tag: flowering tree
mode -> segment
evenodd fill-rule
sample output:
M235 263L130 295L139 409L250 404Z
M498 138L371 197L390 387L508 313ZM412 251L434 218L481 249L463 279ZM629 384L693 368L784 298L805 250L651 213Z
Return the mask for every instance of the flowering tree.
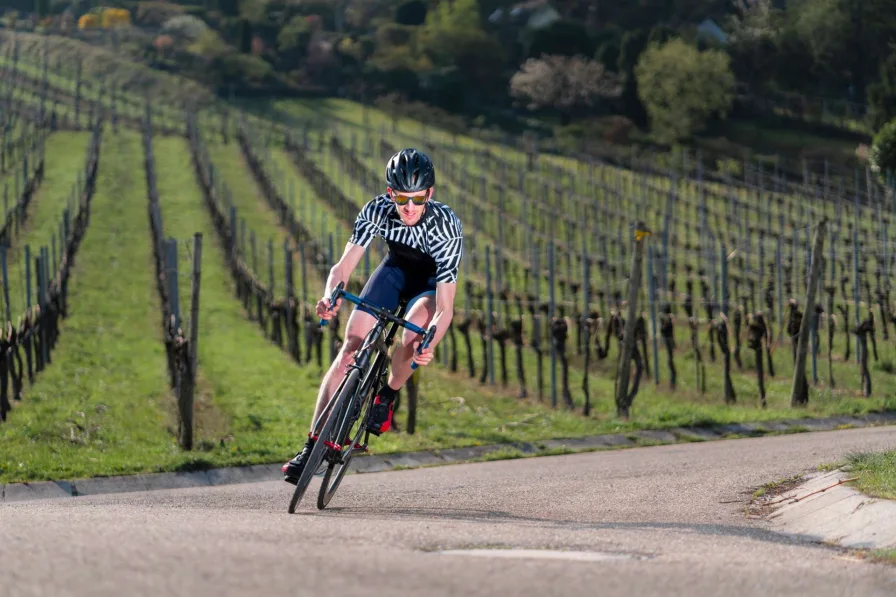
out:
M597 61L576 56L572 57L549 55L541 58L527 60L510 80L510 92L513 97L526 101L529 109L551 108L563 111L564 119L568 119L571 112L596 106L606 99L618 97L621 93L622 89L618 78L605 70L604 65Z

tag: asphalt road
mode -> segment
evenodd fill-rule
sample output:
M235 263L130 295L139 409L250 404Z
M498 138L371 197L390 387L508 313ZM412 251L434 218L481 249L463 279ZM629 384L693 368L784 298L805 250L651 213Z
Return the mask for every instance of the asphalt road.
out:
M834 549L772 533L744 515L744 507L756 486L808 470L858 449L881 449L896 446L896 427L877 428L677 445L348 476L327 511L316 511L310 491L294 516L285 513L292 486L278 480L267 483L11 503L0 506L0 596L166 596L297 595L510 596L599 595L603 597L807 596L892 597L896 594L896 568L855 560ZM444 551L480 549L477 555Z

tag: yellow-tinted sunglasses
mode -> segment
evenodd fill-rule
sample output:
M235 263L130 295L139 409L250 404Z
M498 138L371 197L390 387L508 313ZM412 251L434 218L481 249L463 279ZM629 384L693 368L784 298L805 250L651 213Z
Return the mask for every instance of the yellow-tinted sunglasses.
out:
M406 205L409 201L418 206L424 205L432 195L432 190L430 187L424 195L418 196L412 196L404 195L390 189L389 194L395 204L402 206Z

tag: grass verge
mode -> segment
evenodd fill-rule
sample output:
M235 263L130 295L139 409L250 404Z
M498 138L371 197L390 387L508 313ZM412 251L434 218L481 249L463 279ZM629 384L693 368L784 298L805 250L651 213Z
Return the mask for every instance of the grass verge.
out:
M883 452L862 452L849 455L847 459L847 466L852 476L858 476L858 480L853 483L856 488L869 496L888 499L896 500L896 450Z

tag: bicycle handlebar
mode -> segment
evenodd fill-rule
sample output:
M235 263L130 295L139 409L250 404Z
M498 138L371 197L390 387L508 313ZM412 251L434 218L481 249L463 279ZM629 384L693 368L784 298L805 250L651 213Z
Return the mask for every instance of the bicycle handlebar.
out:
M340 282L333 291L330 298L330 303L331 309L336 302L341 297L358 306L362 306L374 312L377 317L393 322L416 333L425 336L417 351L417 355L421 353L423 349L428 348L436 332L436 326L432 326L426 330L402 318L397 317L388 311L371 303L344 290L344 283ZM320 319L319 324L322 327L326 326L328 322L324 319ZM414 371L418 368L417 363L412 363L411 367Z

